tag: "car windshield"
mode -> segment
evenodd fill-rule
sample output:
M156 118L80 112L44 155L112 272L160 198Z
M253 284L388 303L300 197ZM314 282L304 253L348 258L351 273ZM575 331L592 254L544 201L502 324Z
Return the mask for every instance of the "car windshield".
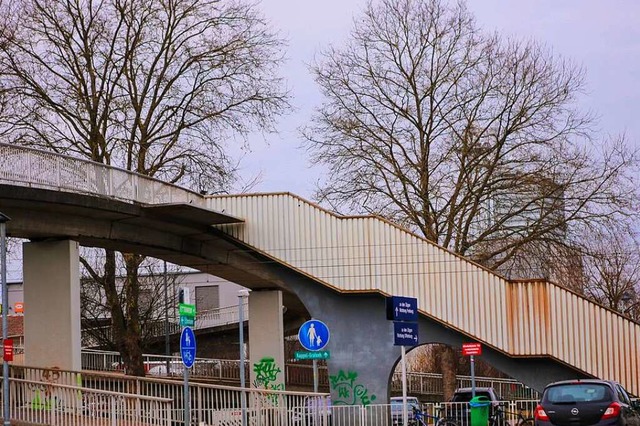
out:
M572 383L553 386L548 388L545 394L546 401L555 404L585 402L601 402L611 400L610 388L604 384L592 383Z
M402 400L392 399L391 402L391 410L395 412L397 411L401 411L402 410L403 402ZM407 402L407 406L409 411L410 411L414 408L419 410L419 404L418 402L414 400L408 399Z
M468 392L456 392L452 398L452 402L470 402L472 398L472 392L470 391ZM476 392L476 397L485 397L491 400L491 396L489 392L477 391Z

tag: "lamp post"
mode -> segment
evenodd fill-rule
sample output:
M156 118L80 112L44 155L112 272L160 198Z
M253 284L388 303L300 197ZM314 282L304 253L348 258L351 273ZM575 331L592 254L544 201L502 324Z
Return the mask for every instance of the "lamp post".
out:
M169 304L168 291L167 268L167 262L163 261L164 268L163 269L164 298L165 310L164 326L165 338L165 344L166 366L166 375L169 376L170 374L170 348L169 325Z
M0 261L2 262L0 271L2 294L2 328L3 346L8 336L8 320L7 316L8 310L8 296L6 275L7 271L6 264L6 223L11 219L0 212ZM3 411L4 415L3 424L6 426L10 426L9 383L9 365L3 355Z
M239 326L239 338L240 360L239 371L240 375L241 397L241 406L242 426L247 426L247 419L246 414L247 409L246 404L245 377L245 365L244 342L244 309L245 299L247 299L249 295L249 290L243 289L238 291Z

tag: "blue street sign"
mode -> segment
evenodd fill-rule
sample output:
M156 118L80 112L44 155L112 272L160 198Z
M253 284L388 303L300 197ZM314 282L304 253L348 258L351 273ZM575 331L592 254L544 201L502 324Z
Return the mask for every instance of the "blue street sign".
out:
M418 321L417 300L416 298L393 296L387 298L387 319L395 321L405 321L416 322Z
M196 339L193 330L189 327L185 327L182 331L180 339L180 349L182 361L186 368L190 368L194 365L196 350Z
M328 343L330 336L329 329L322 321L316 320L308 320L300 327L298 335L299 340L304 349L311 351L317 351L323 349Z
M418 344L418 323L402 322L394 322L394 345L399 346L414 346Z

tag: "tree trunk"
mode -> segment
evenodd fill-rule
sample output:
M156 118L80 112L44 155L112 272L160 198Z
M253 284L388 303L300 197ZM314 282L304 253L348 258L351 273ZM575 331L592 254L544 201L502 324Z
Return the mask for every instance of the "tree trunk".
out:
M116 282L116 253L112 250L105 250L105 272L103 282L108 307L111 313L113 341L122 358L124 371L127 375L138 376L145 376L141 344L141 331L138 307L139 289L138 268L144 257L137 255L124 254L126 270L126 276L120 291Z
M456 389L457 385L456 379L458 366L458 354L454 348L447 346L443 346L441 356L442 377L443 383L443 395L444 401L449 401L452 397Z

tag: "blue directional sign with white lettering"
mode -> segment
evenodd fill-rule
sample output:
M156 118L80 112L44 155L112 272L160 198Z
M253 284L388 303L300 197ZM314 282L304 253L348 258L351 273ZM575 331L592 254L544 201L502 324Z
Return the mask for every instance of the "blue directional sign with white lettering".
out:
M329 328L322 321L316 320L308 320L299 329L298 337L301 344L306 350L313 351L317 351L323 349L327 344L330 337Z
M194 365L196 350L196 339L193 330L189 327L184 327L181 333L180 344L180 349L182 361L186 368L190 368Z
M417 299L408 297L391 296L387 298L387 319L395 321L410 321L415 322L418 320Z
M414 346L418 344L418 323L402 322L394 322L394 345L399 346Z

